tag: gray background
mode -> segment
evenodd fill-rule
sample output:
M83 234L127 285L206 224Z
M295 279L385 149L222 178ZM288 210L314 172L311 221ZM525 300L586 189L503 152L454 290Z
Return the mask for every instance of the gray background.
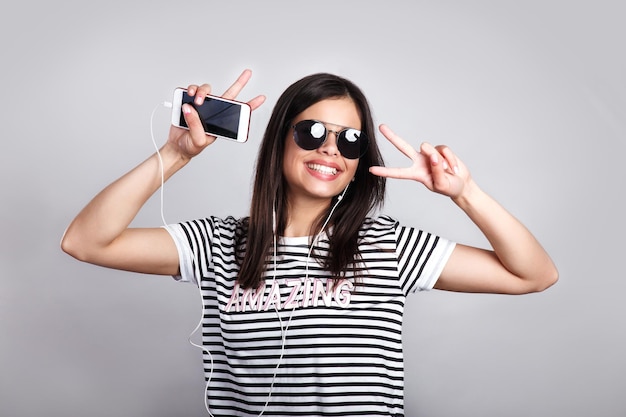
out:
M269 101L253 115L250 141L246 145L219 141L165 186L165 217L170 223L213 214L246 215L256 148L274 102L290 82L317 71L329 71L351 78L367 92L377 123L386 123L417 147L422 140L450 145L464 160L479 183L531 228L553 257L561 272L560 282L547 292L520 297L429 292L410 298L405 320L407 416L626 416L625 316L624 243L624 160L626 125L626 7L623 1L349 1L290 2L286 1L75 2L34 0L3 4L0 19L2 121L0 233L0 416L205 416L200 352L186 341L201 315L198 294L193 286L178 284L167 277L150 277L82 264L62 253L58 244L65 227L96 192L154 152L150 137L150 113L179 86L207 81L221 93L245 67L255 72L241 99L265 93ZM485 245L478 231L452 203L414 183L390 181L386 212L405 222L468 244ZM135 225L161 225L157 195L138 216ZM158 143L164 143L170 111L158 106L153 123ZM385 142L382 146L388 165L406 165L405 158Z

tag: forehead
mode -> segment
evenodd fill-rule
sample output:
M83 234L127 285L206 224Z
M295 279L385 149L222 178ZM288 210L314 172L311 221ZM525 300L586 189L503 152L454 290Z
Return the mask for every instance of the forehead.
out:
M311 119L322 121L329 125L341 127L349 127L361 129L361 118L357 106L351 98L347 97L340 97L322 100L312 105L306 109L295 118L294 122Z

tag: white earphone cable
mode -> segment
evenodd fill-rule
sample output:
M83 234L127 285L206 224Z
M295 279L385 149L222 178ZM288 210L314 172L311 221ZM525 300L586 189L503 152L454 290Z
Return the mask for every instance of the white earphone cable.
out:
M264 406L258 417L262 417L269 405L279 369L285 354L287 332L289 328L293 314L298 304L296 302L290 313L289 318L285 327L283 327L283 322L276 305L274 306L279 322L281 330L281 346L280 355L274 371L267 398ZM189 336L188 341L192 346L200 349L208 355L210 360L210 371L206 383L204 391L204 401L205 407L210 417L214 417L210 410L208 402L208 390L213 375L214 365L213 357L210 351L201 345L194 343L191 339L196 332L202 327L202 320L205 314L204 299L203 301L201 282L198 283L200 298L202 308L201 317L198 323ZM166 107L171 107L171 103L163 102L152 110L150 121L150 129L151 139L156 151L159 164L161 184L160 191L160 211L161 219L165 228L169 229L164 214L164 165L162 157L154 136L153 125L154 116L158 108L162 105ZM343 198L348 189L349 183L339 196L322 226L312 241L308 251L306 260L304 281L308 281L309 267L309 263L312 251L316 243L328 224L335 210ZM277 230L276 211L274 207L273 214L273 281L276 282L277 272Z
M275 368L267 399L265 404L261 412L258 417L262 417L268 407L272 394L278 371L284 357L286 342L287 332L289 328L293 315L298 303L296 302L289 316L286 327L283 328L283 324L281 316L275 304L274 306L281 329L281 348L280 355ZM337 200L319 231L314 238L308 250L305 266L305 273L304 282L306 283L308 279L309 269L309 263L312 251L317 241L324 231L337 207L342 200L348 188L349 183L338 197ZM277 248L276 211L274 206L273 211L273 281L276 281L277 273Z
M194 343L191 339L201 327L205 311L202 292L201 282L198 282L199 295L202 308L201 317L195 328L190 334L187 341L193 346L200 349L208 355L210 360L210 372L205 385L204 394L204 401L205 407L210 417L214 417L210 410L208 403L208 397L207 393L213 374L214 363L212 354L209 350L198 344ZM170 228L165 219L164 212L164 166L162 157L158 146L155 139L153 126L154 116L157 109L162 105L166 107L171 107L171 103L167 102L164 102L159 105L155 106L151 114L150 123L150 133L152 142L155 148L157 157L159 162L160 177L161 181L160 192L160 214L163 225L166 229Z

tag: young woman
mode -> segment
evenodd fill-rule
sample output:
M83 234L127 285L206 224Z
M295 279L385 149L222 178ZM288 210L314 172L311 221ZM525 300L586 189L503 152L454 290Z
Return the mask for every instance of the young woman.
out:
M80 260L107 267L154 274L171 275L199 286L203 296L203 338L207 384L207 409L214 416L325 416L403 416L403 361L401 335L404 300L409 293L433 288L455 291L518 294L541 291L556 282L558 273L547 253L524 226L476 185L464 163L447 147L423 144L418 151L382 124L378 130L413 162L409 168L384 168L368 103L361 91L351 81L329 74L314 74L295 82L281 95L273 111L259 151L250 215L243 219L211 217L160 228L135 229L128 226L146 201L161 186L161 167L157 153L103 190L81 211L68 228L62 242L63 250ZM493 248L489 250L470 247L403 225L388 216L373 214L383 201L386 178L412 179L425 185L429 190L449 196L483 232ZM183 106L189 130L172 127L166 144L159 150L166 180L216 139L205 135L199 117L190 105ZM223 96L234 99L249 80L250 72L245 70ZM207 84L187 88L199 104L211 90ZM263 103L261 95L248 102L254 110Z

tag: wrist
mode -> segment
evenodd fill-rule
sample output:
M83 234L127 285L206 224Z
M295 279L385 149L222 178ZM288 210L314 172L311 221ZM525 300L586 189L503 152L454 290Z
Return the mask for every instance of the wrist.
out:
M476 183L471 179L470 179L463 188L463 191L457 196L452 198L452 201L458 206L465 211L468 211L471 207L476 206L479 202L484 193Z
M167 178L186 165L191 159L191 157L181 152L180 148L171 142L168 142L160 148L159 152L163 165L164 173Z

